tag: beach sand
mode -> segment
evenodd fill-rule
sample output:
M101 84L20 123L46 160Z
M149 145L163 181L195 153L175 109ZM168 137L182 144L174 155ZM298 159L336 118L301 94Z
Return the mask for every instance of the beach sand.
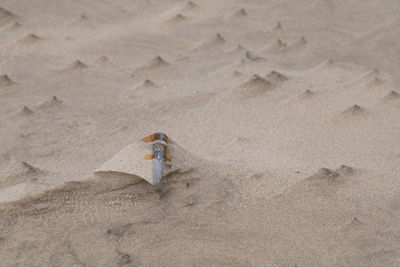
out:
M185 1L39 0L25 1L1 0L0 6L0 266L374 266L400 266L400 5L397 0L379 1L277 0ZM155 186L135 177L117 172L100 175L93 173L120 152L128 150L142 138L154 132L164 132L179 146L178 156L183 167L165 177ZM135 158L130 169L140 168L142 163ZM130 159L122 159L127 166Z

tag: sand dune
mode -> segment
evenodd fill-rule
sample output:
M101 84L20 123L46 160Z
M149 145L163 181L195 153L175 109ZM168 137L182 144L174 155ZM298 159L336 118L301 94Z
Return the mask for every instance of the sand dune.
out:
M174 205L168 208L179 209L190 218L194 208L205 210L209 204L215 202L224 195L218 188L223 184L221 180L211 181L215 189L208 191L204 187L204 181L198 180L198 173L186 173L183 183L181 179L182 175L177 174L166 179L170 185L167 187L155 188L146 183L137 183L129 177L113 177L107 180L94 179L78 182L71 182L32 199L28 202L21 202L22 214L29 216L35 214L36 218L46 216L61 215L74 210L74 216L81 212L78 207L84 208L93 214L84 220L91 221L92 228L89 232L74 223L67 229L80 229L81 235L76 237L73 247L77 242L83 245L82 241L89 236L99 238L100 243L90 245L95 252L93 258L89 258L78 256L82 261L95 263L100 255L96 252L98 247L104 245L112 247L121 242L133 232L138 231L137 227L151 229L160 227L168 214L156 214L161 210L156 206L162 203L173 203L171 197L176 200ZM152 263L143 257L133 257L132 252L119 252L111 249L106 254L107 260L101 262L113 265L125 259L123 262ZM65 253L63 257L58 257L57 249L49 249L46 253L46 258L50 258L48 264L67 264L77 262L72 255L77 252ZM103 215L118 207L124 209L128 208L124 215L136 221L132 223L125 220L116 220L117 213L107 219ZM102 203L103 211L95 211L92 205L94 199ZM143 198L148 202L140 207L128 203ZM61 239L51 239L49 246L59 247ZM176 199L176 191L186 192L182 198ZM122 198L117 196L123 192L127 193L132 189L136 190L134 194L123 194ZM148 209L154 210L144 217L139 216ZM109 225L105 228L99 225L99 219ZM39 229L40 235L45 239L48 235ZM25 262L29 259L24 256L19 259L19 262ZM206 193L211 199L205 202L206 198L200 192ZM10 215L9 210L3 208L2 213ZM189 256L184 261L189 263L191 257ZM69 211L61 207L69 205ZM60 226L66 224L59 222L54 224ZM12 218L7 215L6 220ZM161 255L161 251L156 254ZM36 261L31 259L31 263ZM186 242L190 242L190 238Z
M92 0L24 1L3 0L0 11L0 266L390 266L400 266L399 190L400 150L399 41L400 31L398 0L310 1L97 1ZM140 142L142 137L158 131L167 133L172 142L156 144ZM159 150L166 144L169 152L165 165L152 163L163 160ZM163 165L163 178L155 185L154 174L159 173Z
M207 176L196 171L183 175L177 174L167 177L161 188L155 188L146 183L137 183L125 176L115 177L111 180L91 178L80 182L71 182L33 198L18 203L18 216L30 217L30 222L19 220L15 226L5 228L13 234L29 225L36 230L34 236L39 244L46 244L49 248L43 253L49 264L67 264L79 261L88 264L98 262L100 254L106 264L116 264L121 261L138 264L154 264L154 258L148 258L145 252L148 248L147 242L137 242L137 240L155 240L149 242L163 251L157 251L154 257L164 260L168 258L173 263L182 262L186 264L209 261L194 257L198 247L193 241L196 236L206 234L210 236L202 241L211 247L204 252L211 253L215 248L215 243L220 244L220 231L230 225L229 232L233 241L241 238L239 232L252 236L252 240L246 240L244 249L233 249L222 246L210 262L233 263L230 258L234 258L236 262L256 264L266 259L272 254L283 249L284 240L288 238L300 241L308 238L309 242L304 243L302 249L292 248L290 253L279 257L276 261L283 263L298 262L298 255L304 255L303 261L317 263L312 255L322 249L333 249L335 254L344 256L333 259L323 255L323 259L330 263L353 262L368 262L365 258L359 259L356 255L362 251L365 238L370 239L367 253L378 253L382 248L396 252L398 245L390 241L376 239L378 227L374 225L374 220L379 220L378 215L370 215L367 223L360 219L366 216L364 209L354 210L349 203L360 200L341 195L341 190L351 183L353 187L360 181L360 174L347 173L348 167L340 167L335 170L323 169L281 194L277 195L262 205L255 206L247 199L262 195L242 191L249 183L229 184L226 179L199 179ZM51 233L41 230L40 224L53 217L53 230L64 229L73 240L49 238ZM248 259L249 245L260 240L268 243L268 247L259 247L258 251L263 252L261 259ZM183 247L191 243L183 257L168 241L167 237L163 237L169 232L180 239ZM88 247L87 238L94 238L98 241L90 244L93 253L87 257L81 250L77 251L74 247ZM2 211L5 216L3 220L14 221L12 206L3 206ZM248 209L239 209L231 206L238 201L233 196L237 194L240 189L240 202L249 204ZM255 174L247 177L251 181L262 181L269 178L272 174ZM78 216L86 214L85 221L72 220L68 223L61 218L65 216ZM22 255L18 262L39 262L38 259ZM305 217L295 217L287 224L295 210L301 210ZM254 215L263 211L258 217L264 222L254 227ZM266 237L275 235L281 231L279 242L271 241ZM334 235L340 235L342 246L332 246L336 241ZM57 257L66 241L68 244L62 258ZM211 220L207 219L208 214L218 214L217 219ZM181 230L177 232L171 231L179 221ZM280 229L275 230L272 226L282 222ZM176 218L177 214L185 217L185 222ZM325 238L315 238L316 233L323 234ZM379 261L386 261L390 258L379 256ZM135 258L132 251L142 251ZM246 217L240 223L236 221L242 216ZM218 166L208 166L208 170L216 168ZM104 251L98 249L102 247L110 248ZM214 187L209 187L206 183L211 183ZM90 228L84 226L90 222ZM31 251L37 251L36 245ZM136 241L132 240L134 234Z

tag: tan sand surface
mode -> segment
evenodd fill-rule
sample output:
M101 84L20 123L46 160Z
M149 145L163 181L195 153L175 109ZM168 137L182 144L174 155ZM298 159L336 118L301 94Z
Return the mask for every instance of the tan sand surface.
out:
M260 0L198 1L158 0L31 0L27 1L1 0L0 5L0 266L400 266L400 2L396 0L335 0ZM150 175L150 165L139 157L145 150L136 150L139 139L154 132L164 132L175 141L179 170L168 174L155 186L122 172Z

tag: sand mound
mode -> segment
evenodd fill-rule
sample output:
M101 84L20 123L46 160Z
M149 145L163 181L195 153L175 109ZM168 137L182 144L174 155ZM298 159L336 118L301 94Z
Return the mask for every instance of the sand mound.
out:
M262 61L265 59L259 56L256 56L256 55L249 51L246 51L245 55L248 60L256 62L257 61Z
M360 221L357 217L354 217L351 221L345 224L342 228L343 231L353 231L360 228L360 227L364 225L364 223Z
M245 9L243 8L240 9L225 17L225 20L230 21L234 20L247 16L247 13Z
M306 90L290 98L287 102L290 103L303 103L303 101L307 101L313 99L317 94L317 93L311 90L307 89Z
M39 42L44 39L34 34L29 34L22 39L16 42L19 44L22 45L27 45L27 46L39 43Z
M340 113L341 116L348 117L361 116L365 116L367 113L366 109L358 105L353 105L344 111Z
M309 177L302 181L294 185L294 187L288 191L289 193L293 189L301 195L307 195L307 192L312 192L318 194L322 193L330 195L335 193L339 187L343 186L343 185L352 178L350 177L356 173L354 168L343 165L335 170L327 168L321 168L315 173Z
M85 14L81 14L78 18L80 20L84 20L84 21L88 20L88 18Z
M302 47L307 44L306 38L303 35L302 37L290 45L290 48L298 48Z
M231 73L225 76L225 79L228 80L235 79L242 76L244 74L241 72L236 70Z
M283 40L279 39L277 40L273 43L267 46L264 50L264 51L269 52L273 52L278 51L288 46L287 45L287 44L281 41Z
M233 68L238 68L246 66L249 61L250 63L250 61L244 58L241 58L241 59L237 61L238 62L232 64Z
M278 22L267 31L270 33L274 33L282 30L282 26L281 22Z
M350 87L364 88L365 89L373 87L378 86L384 83L384 80L382 80L379 77L381 73L378 69L375 68L365 72L355 79L349 82L348 85Z
M9 11L1 7L0 8L0 18L10 17L14 17L15 15Z
M336 127L338 123L347 123L345 122L351 123L355 123L360 122L364 119L368 118L369 112L367 109L358 105L352 105L352 106L346 109L345 110L334 115L325 121L327 124L331 124L332 126Z
M56 108L60 107L63 103L63 101L59 100L56 96L52 96L51 98L45 101L38 105L38 108L41 109L49 109Z
M373 78L368 81L367 81L361 85L361 88L365 88L366 89L371 88L378 87L384 84L385 82L384 80L378 77L375 77Z
M154 185L153 175L154 167L157 160L153 159L147 159L146 156L152 153L151 144L139 140L131 144L124 148L96 170L95 169L95 174L106 178L111 175L130 175L135 180L139 181L143 179ZM194 168L196 165L196 158L193 156L183 148L178 145L175 141L170 140L168 144L171 166L164 169L163 175L165 176L174 172L185 171Z
M179 13L173 16L174 17L169 18L164 22L167 24L178 24L186 21L187 19L187 17Z
M301 98L308 99L313 96L317 94L315 92L308 89L305 90L305 91L298 95Z
M6 29L9 30L16 30L21 28L22 26L21 24L17 22L14 22L6 26Z
M149 67L160 67L170 65L169 63L165 61L162 57L158 56L157 56L151 60L148 64Z
M273 70L274 71L270 71L266 76L266 78L275 82L281 82L288 81L289 79L288 77L278 72Z
M336 66L336 65L335 61L331 59L327 59L318 64L313 67L310 68L310 70L317 71L323 71L327 70Z
M400 100L400 94L395 91L391 91L391 92L382 98L381 101L384 103L390 103L399 102Z
M265 48L264 51L269 52L275 52L280 51L284 49L287 51L294 49L300 48L306 45L307 43L305 37L301 37L300 39L289 45L288 45L285 43L280 39L279 39Z
M6 74L2 75L0 77L0 87L10 86L11 85L15 84L15 82L9 78L10 77Z
M6 22L17 17L16 15L9 11L1 7L0 8L0 23L4 22L5 20Z
M246 49L240 44L239 43L236 47L226 52L230 54L231 53L237 53L242 52Z
M26 106L23 107L23 108L17 111L9 117L10 119L17 118L22 118L31 117L34 113L33 111Z
M306 179L307 181L312 182L317 182L315 183L324 182L334 182L338 179L339 175L339 173L333 170L326 168L321 168L314 174Z
M340 174L341 175L343 175L350 176L355 174L359 172L357 170L356 168L345 165L341 165L337 170L336 168L336 172Z
M146 89L148 88L152 88L156 87L156 84L152 81L148 79L147 79L144 81L135 88L138 90Z
M315 197L329 198L331 196L335 196L339 189L344 187L348 182L353 180L353 173L348 174L348 167L344 168L341 167L336 170L334 170L327 168L320 168L317 172L303 180L287 188L283 194L279 195L279 197L288 198L290 202L299 200L300 199L304 200L311 201L315 200Z
M103 63L108 61L109 59L107 56L103 55L101 56L98 58L97 58L95 62L98 63Z
M197 10L201 7L199 5L192 1L189 1L184 4L184 5L181 9L182 12L185 12Z
M215 97L216 93L207 93L205 94L195 95L164 101L161 102L159 106L156 110L161 113L168 111L179 110L183 108L185 108L189 109L201 106L208 102Z
M231 89L230 92L232 94L236 97L243 98L249 98L258 96L262 95L266 92L273 89L275 85L271 82L263 78L258 75L253 75L249 80L242 84L236 87Z
M77 70L84 69L88 67L88 65L87 65L81 61L79 60L77 60L67 66L67 69L73 70Z
M77 17L71 22L70 23L69 25L74 26L82 26L89 21L89 17L85 14L82 14Z
M82 14L76 19L76 22L83 22L88 20L89 18L86 16L88 15Z
M171 64L166 61L161 57L160 56L156 56L148 62L140 67L136 69L137 71L144 70L151 70L155 69L164 68L170 66Z
M3 174L0 177L0 188L10 187L18 184L23 182L32 181L37 181L39 177L44 175L47 173L35 167L24 161L15 165Z
M380 73L380 71L376 68L371 70L370 70L364 73L358 78L354 81L358 82L356 81L363 82L368 81L377 77Z
M209 48L225 44L226 41L225 40L220 33L218 33L210 37L202 42L201 43L198 47L199 48Z

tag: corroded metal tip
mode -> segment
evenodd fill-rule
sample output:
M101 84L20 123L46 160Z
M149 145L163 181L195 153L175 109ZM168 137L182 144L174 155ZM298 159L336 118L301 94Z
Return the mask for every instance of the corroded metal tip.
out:
M166 160L165 153L165 152L168 148L167 146L161 143L157 142L155 143L154 143L152 147L153 151L154 159L156 159L160 161L160 162L164 162Z
M166 143L170 143L170 140L166 134L162 133L154 133L141 139L141 141L148 143L148 142L161 141Z
M170 166L170 162L171 158L170 151L167 145L163 143L157 142L155 142L152 147L154 159L159 161L163 163L168 166Z
M153 142L156 138L156 134L152 134L150 135L145 137L140 140L147 143L148 142Z

